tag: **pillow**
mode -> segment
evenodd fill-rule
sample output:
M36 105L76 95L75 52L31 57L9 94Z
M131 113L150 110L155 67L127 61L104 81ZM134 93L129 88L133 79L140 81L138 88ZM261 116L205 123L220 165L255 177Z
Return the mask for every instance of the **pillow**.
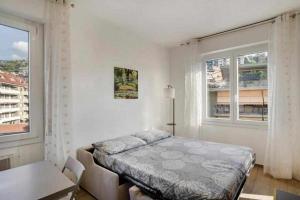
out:
M143 140L147 143L151 143L157 141L171 136L171 134L165 131L159 130L147 130L149 131L145 131L137 132L137 133L132 136L134 136Z
M139 138L132 136L123 136L125 137L120 137L113 139L100 142L99 142L92 144L94 148L100 151L110 155L113 154L115 154L131 149L141 146L146 145L146 142Z

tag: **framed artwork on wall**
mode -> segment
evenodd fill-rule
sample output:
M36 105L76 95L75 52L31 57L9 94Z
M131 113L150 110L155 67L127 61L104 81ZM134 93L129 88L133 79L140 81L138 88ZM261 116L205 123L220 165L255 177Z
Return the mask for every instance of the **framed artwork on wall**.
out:
M114 98L117 99L138 99L138 71L136 70L118 67L114 67Z

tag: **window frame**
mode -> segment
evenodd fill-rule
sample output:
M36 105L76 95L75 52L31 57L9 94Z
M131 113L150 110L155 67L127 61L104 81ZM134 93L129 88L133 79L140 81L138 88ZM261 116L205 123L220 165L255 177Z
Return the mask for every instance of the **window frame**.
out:
M266 129L268 125L268 121L262 121L240 120L239 118L238 89L238 69L237 58L240 56L249 54L254 53L264 52L268 52L268 41L263 41L263 42L240 46L232 48L205 53L201 55L201 69L203 70L202 77L202 100L203 104L202 121L203 124L213 125L230 126L240 127L255 128L261 128ZM207 71L206 62L213 59L217 59L219 58L230 58L230 64L229 69L230 71L229 76L230 86L230 115L229 119L213 118L208 117L208 108L207 110L208 102L208 98L207 75ZM269 68L269 62L268 65Z
M0 13L0 24L10 27L30 32L29 33L29 42L28 46L29 50L28 54L29 70L29 84L28 82L29 92L28 100L29 102L29 132L25 132L8 134L4 134L0 136L0 148L7 148L15 146L19 146L32 143L41 142L43 141L44 123L43 117L44 107L44 67L44 28L43 24L42 24L18 17L1 12Z

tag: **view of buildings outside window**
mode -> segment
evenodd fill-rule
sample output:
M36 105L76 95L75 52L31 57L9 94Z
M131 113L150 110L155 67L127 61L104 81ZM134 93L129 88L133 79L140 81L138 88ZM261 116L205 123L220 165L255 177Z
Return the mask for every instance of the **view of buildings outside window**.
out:
M238 79L237 89L238 97L238 106L237 104L238 114L237 119L241 120L260 121L267 121L268 111L268 73L267 75L268 55L266 51L261 53L255 53L246 55L242 55L236 58ZM230 118L230 105L231 101L230 80L230 58L222 58L220 59L214 59L206 62L206 70L207 88L208 92L207 97L207 114L209 118Z
M29 56L29 32L6 26L0 24L0 135L5 134L9 134L27 132L29 131L29 64L28 60Z
M237 117L241 120L267 121L268 111L268 90L267 67L268 63L267 58L268 55L266 51L262 53L259 53L244 55L237 58L238 70L238 93L239 101L238 99L239 116Z

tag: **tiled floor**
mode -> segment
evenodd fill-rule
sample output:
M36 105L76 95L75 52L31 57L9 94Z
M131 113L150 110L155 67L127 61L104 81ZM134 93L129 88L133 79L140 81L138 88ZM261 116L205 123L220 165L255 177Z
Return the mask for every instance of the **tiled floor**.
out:
M274 198L275 193L276 189L278 189L296 194L300 195L300 182L295 180L280 180L274 179L270 176L266 175L263 174L263 170L261 166L256 166L252 169L251 174L248 178L243 190L240 200L273 200ZM81 190L78 195L78 200L93 200L96 198L94 198L85 191Z

